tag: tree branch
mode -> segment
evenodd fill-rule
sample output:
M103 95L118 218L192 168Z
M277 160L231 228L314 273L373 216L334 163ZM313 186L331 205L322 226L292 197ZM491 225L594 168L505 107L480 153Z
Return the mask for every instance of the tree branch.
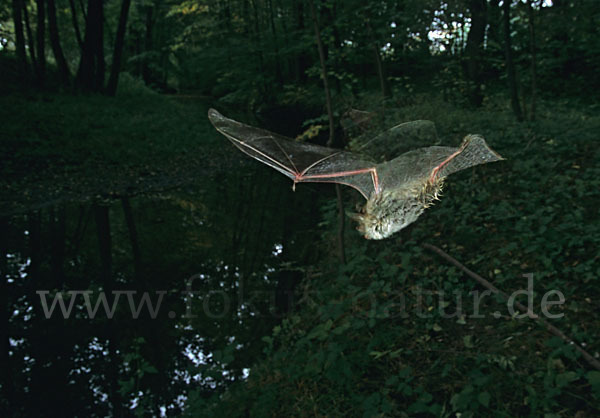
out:
M559 329L554 326L517 301L515 301L515 306L529 317L547 329L551 333L574 347L592 367L600 371L600 362L584 349L576 342L565 334ZM504 292L500 290L484 278L469 269L457 260L439 248L426 242L423 247L436 253L447 261L460 269L470 277L494 293L499 294L507 301L510 297Z

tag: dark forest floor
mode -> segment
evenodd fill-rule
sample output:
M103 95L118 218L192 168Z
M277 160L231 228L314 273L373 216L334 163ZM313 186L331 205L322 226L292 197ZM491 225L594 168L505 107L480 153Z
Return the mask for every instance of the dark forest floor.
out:
M0 214L7 215L47 206L62 200L83 200L109 198L163 190L195 182L211 176L223 165L223 159L231 155L225 149L226 142L221 140L206 119L207 104L204 98L179 100L176 96L167 97L146 93L141 97L129 96L113 99L99 96L77 97L64 95L6 96L0 99L0 108L11 110L0 114L0 126L3 126L0 142L2 149L0 156Z

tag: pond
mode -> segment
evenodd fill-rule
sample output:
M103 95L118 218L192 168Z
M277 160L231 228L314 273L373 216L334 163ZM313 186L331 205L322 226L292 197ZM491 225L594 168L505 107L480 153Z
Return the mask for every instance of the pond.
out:
M125 409L145 405L160 415L183 407L189 390L206 397L249 375L251 364L262 354L263 338L292 306L296 288L303 274L298 266L308 266L318 250L311 244L320 212L317 198L327 186L310 185L291 191L291 182L267 168L241 156L238 170L218 170L190 181L138 193L59 199L51 204L39 205L0 218L2 234L2 303L6 310L1 327L5 344L1 359L7 370L5 382L22 416L44 416L47 411L61 411L62 416L121 415Z

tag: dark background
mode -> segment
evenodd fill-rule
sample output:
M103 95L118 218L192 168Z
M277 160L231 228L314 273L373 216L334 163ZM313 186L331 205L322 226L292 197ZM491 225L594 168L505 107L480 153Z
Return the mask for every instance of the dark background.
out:
M561 318L548 320L598 358L600 155L598 144L600 72L599 4L594 0L410 0L369 2L350 0L189 0L14 0L0 4L0 415L22 417L65 416L507 416L586 417L600 414L600 373L571 346L528 319L512 317L503 299L491 295L473 303L485 289L422 245L435 244L508 293L527 288L526 274L533 277L532 309L540 314L543 297L553 290L564 295L564 303L547 308ZM450 177L441 200L412 225L385 241L365 241L346 216L362 198L353 190L325 184L298 184L294 193L288 179L240 153L211 127L205 114L210 106L235 119L306 141L350 148L399 123L421 119L434 121L438 135L417 146L458 145L466 134L480 133L507 161L475 167ZM381 154L398 145L381 143Z

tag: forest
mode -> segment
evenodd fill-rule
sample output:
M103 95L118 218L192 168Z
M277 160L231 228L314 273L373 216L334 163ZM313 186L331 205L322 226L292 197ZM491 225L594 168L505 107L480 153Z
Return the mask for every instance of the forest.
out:
M0 3L0 415L4 417L271 417L589 417L600 416L600 70L600 2L593 0L118 0L14 0ZM343 150L342 174L353 157L377 165L406 153L446 152L450 159L395 165L394 179L434 176L462 150L463 138L483 138L498 158L462 167L427 197L425 212L385 239L364 239L355 212L380 190L376 170L366 170L373 194L349 181L299 182L285 177L279 163L266 161L262 149L244 149L244 140L268 135L260 128L287 137L289 150L323 150L315 145Z

